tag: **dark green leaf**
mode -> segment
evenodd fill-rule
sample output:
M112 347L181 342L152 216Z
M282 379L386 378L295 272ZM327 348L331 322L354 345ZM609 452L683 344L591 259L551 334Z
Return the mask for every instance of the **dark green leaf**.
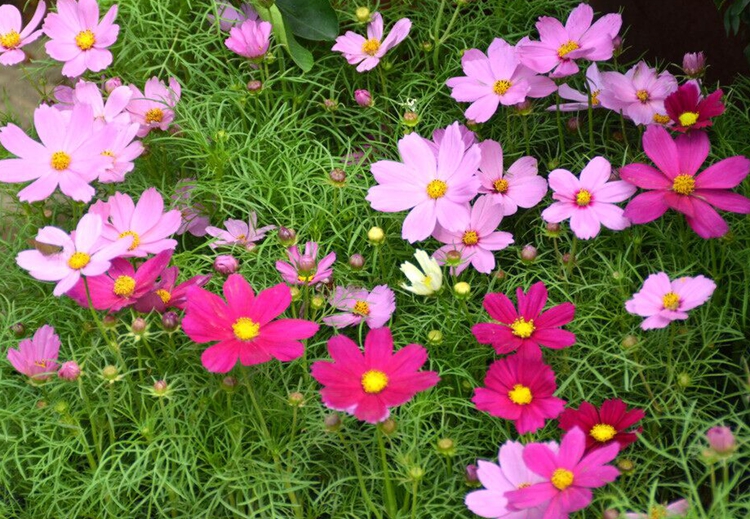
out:
M338 19L328 0L276 0L276 5L282 13L288 26L293 34L302 38L315 41L334 41L339 32Z

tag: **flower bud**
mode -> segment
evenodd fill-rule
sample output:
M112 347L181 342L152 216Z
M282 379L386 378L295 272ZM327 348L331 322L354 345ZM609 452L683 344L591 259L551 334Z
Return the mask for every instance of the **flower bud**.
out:
M561 224L557 223L548 222L545 226L545 230L548 236L554 238L558 238L562 230Z
M359 90L355 90L354 97L357 104L362 107L369 107L373 106L373 99L371 93L367 90L361 89L357 89Z
M624 474L629 474L633 472L635 468L635 464L632 460L625 458L618 460L617 465L618 469Z
M153 392L154 396L162 397L168 394L169 388L167 382L164 380L157 380L153 385Z
M369 7L357 7L355 11L355 15L358 22L362 23L366 23L370 22L371 18L371 13Z
M379 423L378 427L382 433L388 436L392 435L397 429L397 423L393 418L389 418L384 421Z
M280 244L285 247L289 247L295 244L297 236L296 237L296 232L292 229L287 228L282 226L279 229L277 234Z
M172 311L168 311L162 315L162 325L165 331L171 332L176 330L180 326L180 321L179 317L176 313Z
M447 456L451 456L455 455L456 449L455 443L452 439L448 438L442 438L437 441L436 446L438 453Z
M101 374L104 379L110 382L113 382L117 380L119 372L116 366L110 365L106 365L102 370Z
M118 320L116 316L111 314L106 314L102 319L102 323L104 327L109 329L114 328L118 325Z
M316 262L314 257L308 254L303 254L300 258L297 267L300 275L306 276L315 271L316 267Z
M219 273L223 275L229 275L234 273L238 270L239 266L238 260L231 255L220 255L216 257L213 266L214 270Z
M574 116L567 119L566 124L566 128L568 132L573 134L578 133L581 125L581 121L578 116Z
M329 179L335 186L339 187L343 186L346 181L346 175L345 171L339 168L334 168L329 174Z
M311 307L316 310L322 309L325 304L325 300L323 297L316 295L311 300Z
M332 413L325 416L324 421L324 429L328 432L336 432L340 430L342 426L342 421L340 417L337 413Z
M460 251L454 249L448 251L445 255L445 261L448 266L452 267L456 267L460 265L462 260L462 255Z
M454 285L454 293L458 299L467 299L471 292L471 287L469 283L465 282L459 282Z
M249 80L246 86L248 91L252 94L257 94L261 91L263 87L263 83L259 80Z
M682 68L684 73L689 77L695 79L700 77L704 74L706 65L704 52L699 52L697 53L686 53L683 58Z
M432 51L433 49L433 43L434 42L425 40L420 43L420 46L423 51L428 52Z
M115 89L122 86L122 80L118 77L113 77L104 82L104 89L107 94L111 94Z
M706 436L710 447L718 456L730 456L736 449L736 440L730 428L725 426L716 426L718 427L713 427L707 431Z
M235 387L236 387L238 382L236 378L232 376L227 376L222 379L221 386L225 391L233 391Z
M574 261L574 256L570 253L564 253L561 258L561 260L563 264L567 265Z
M617 130L612 132L612 139L616 142L624 142L624 136L622 132Z
M378 245L382 244L385 240L385 234L382 228L378 227L372 227L368 232L367 237L369 242L374 245Z
M53 408L56 413L61 414L65 414L69 410L69 406L67 402L63 401L59 401L54 404Z
M294 407L301 407L304 403L304 395L299 392L291 392L288 397L288 404Z
M683 388L686 388L690 386L692 381L690 376L687 372L683 372L678 375L677 381L679 386Z
M23 337L26 331L25 326L24 324L19 322L14 324L10 326L10 330L13 335L18 338L19 338Z
M73 381L77 380L81 373L81 370L78 364L74 361L65 361L62 365L58 371L58 378L68 381Z
M334 112L338 110L338 103L336 100L328 98L323 101L323 107L326 111L330 112Z
M427 335L427 340L429 344L436 345L440 345L443 341L443 333L439 330L434 330L429 331Z
M298 301L301 297L301 292L298 287L294 286L292 286L291 288L290 286L290 291L292 299L292 301Z
M622 53L623 49L623 39L619 35L614 37L612 41L613 45L613 53L616 57L620 55Z
M523 247L521 251L520 256L522 261L528 263L534 262L538 254L537 250L533 245L528 244Z
M141 335L147 330L147 325L146 321L142 318L138 317L132 321L131 328L131 332L135 335Z
M365 258L360 254L356 253L349 257L349 265L352 270L357 271L361 271L364 266L365 262Z
M505 271L501 270L503 269L499 269L495 272L494 276L495 274L496 279L501 280L505 279L506 275Z
M620 512L614 509L608 509L604 511L602 515L602 519L620 519L621 515Z
M475 485L479 483L478 472L478 466L475 464L470 464L466 466L465 473L466 483L470 485Z
M414 481L418 481L422 479L425 475L425 471L422 467L418 466L414 466L409 468L408 473L410 479Z
M636 336L632 335L626 335L622 342L622 347L626 349L630 349L634 347L638 344L638 339Z
M412 111L406 111L402 117L402 121L404 125L410 128L414 127L418 124L419 120L419 116L416 112Z
M533 106L531 102L525 99L524 101L515 105L515 109L518 114L524 116L530 115L533 110Z

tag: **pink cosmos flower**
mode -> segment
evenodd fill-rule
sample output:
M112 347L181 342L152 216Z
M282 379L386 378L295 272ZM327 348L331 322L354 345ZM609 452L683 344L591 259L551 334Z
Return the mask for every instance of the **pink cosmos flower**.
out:
M669 121L663 101L673 92L677 90L677 81L670 73L665 71L659 74L656 70L647 66L645 62L641 61L623 75L617 72L603 72L601 76L603 87L599 99L604 107L621 112L638 125L649 125L654 123L665 124Z
M58 369L58 359L60 340L53 327L49 325L45 325L35 331L33 339L25 339L20 342L18 349L9 348L7 352L7 358L16 370L34 380L39 381L47 380Z
M161 274L161 278L154 287L152 291L145 294L135 303L135 309L139 312L148 313L153 310L162 313L170 309L177 309L184 310L187 306L187 295L192 287L203 287L211 279L211 275L197 275L180 284L175 283L179 274L179 270L177 266L173 266L165 269Z
M274 358L283 361L291 361L303 355L305 346L298 341L312 337L319 329L316 323L299 319L277 319L291 304L291 292L287 285L280 284L255 294L248 282L240 274L231 274L222 287L226 302L218 296L201 288L193 287L188 294L188 304L182 327L187 336L196 343L218 342L204 351L201 358L204 367L210 372L225 373L231 370L239 360L244 367L267 362Z
M552 369L541 361L541 357L528 356L522 353L512 355L493 362L488 371L483 384L487 387L476 388L472 401L479 410L507 420L512 420L519 434L534 432L544 426L547 419L555 419L564 409L565 401L553 396L556 390L555 375Z
M434 130L432 134L432 140L426 138L425 141L430 147L436 156L438 158L440 146L445 136L446 132L449 127L445 128L439 128ZM462 124L459 124L458 127L461 138L464 145L464 151L468 151L477 141L475 133Z
M440 144L438 155L434 154L423 138L415 133L410 134L401 139L398 145L402 162L379 161L371 165L371 170L378 184L370 188L366 198L375 210L386 212L396 212L412 209L403 224L402 237L410 242L423 240L430 236L438 223L450 231L461 231L470 223L468 203L478 192L479 182L475 175L481 160L479 148L473 147L466 151L461 136L458 123L453 123L447 130Z
M505 354L517 350L521 353L527 352L537 357L541 357L540 345L554 349L562 349L575 344L575 334L559 328L573 320L575 309L574 304L567 302L556 306L543 313L542 310L547 300L547 289L542 281L531 286L528 293L524 294L521 288L517 288L518 312L506 294L496 293L487 294L484 299L484 307L492 319L500 323L478 323L472 327L472 332L480 344L491 344L498 354Z
M447 79L446 84L452 91L451 95L456 101L472 103L465 112L466 118L481 123L488 121L496 111L499 104L509 106L521 103L528 97L537 98L545 97L557 90L554 82L548 78L539 76L531 69L522 65L515 48L502 39L496 37L489 47L487 55L477 49L470 49L462 55L462 70L467 75Z
M572 101L572 103L560 103L559 110L563 112L587 110L589 105L589 101L588 92L581 92L572 88L567 84L559 85L558 92L560 98ZM603 83L601 76L596 63L592 63L587 69L586 74L587 87L591 89L591 102L592 108L602 108L603 106L599 97L602 91ZM553 105L547 108L548 111L556 111L559 106Z
M194 236L201 237L206 235L210 221L208 217L205 213L205 207L199 203L192 202L192 191L196 186L194 178L186 178L178 181L175 188L175 193L170 197L174 202L174 207L181 212L182 221L177 231L178 236L188 232Z
M673 130L684 132L712 126L711 118L716 117L724 113L725 107L721 100L723 92L720 88L704 98L701 94L698 81L691 81L682 85L665 99L665 106L667 114L674 123Z
M654 163L656 167L638 163L626 165L620 169L620 178L647 191L638 195L629 202L623 214L635 224L648 223L660 217L670 208L683 213L689 226L700 236L705 239L723 236L728 230L728 225L713 208L743 214L750 214L750 199L728 190L741 183L750 171L750 160L741 156L727 158L712 165L699 174L695 175L708 156L710 145L708 136L703 132L690 132L673 140L665 128L650 125L643 134L643 147L646 154Z
M243 2L238 9L225 0L216 0L216 6L221 31L229 32L231 28L242 23L246 20L258 20L258 14L250 4ZM214 23L216 18L213 14L209 13L207 17L210 23Z
M535 443L526 446L523 453L523 459L527 467L533 472L543 477L544 481L506 494L511 509L520 510L548 503L548 507L543 518L548 519L565 519L570 513L587 507L593 498L591 488L599 488L615 480L620 473L616 468L607 464L617 456L619 448L616 443L591 452L584 456L585 446L585 435L579 428L574 428L563 436L558 453L545 444Z
M9 183L34 181L18 193L19 199L26 202L34 202L46 199L59 187L61 192L77 201L89 202L96 191L89 184L101 174L111 163L111 159L104 155L106 134L92 134L93 117L91 106L78 105L69 113L63 113L46 105L41 105L34 111L34 125L42 144L30 139L17 125L9 124L0 130L0 144L19 158L0 160L0 181Z
M128 124L124 125L112 123L101 131L106 137L106 148L101 154L111 159L111 163L100 173L98 180L102 183L112 183L124 181L125 175L133 170L135 166L134 161L146 150L141 142L135 139L140 128L140 124Z
M478 144L481 151L481 160L478 177L481 184L479 192L501 207L504 216L509 216L517 212L518 207L527 208L533 207L539 203L547 192L547 183L545 179L538 175L537 159L528 156L519 158L504 172L502 147L497 141L486 140Z
M137 137L144 137L153 129L158 129L166 131L175 118L174 108L181 98L181 86L174 77L170 78L168 87L156 77L153 77L146 82L143 94L136 86L128 85L133 93L132 97L126 108L131 115L132 121L140 124L141 128Z
M44 34L51 39L45 45L46 52L54 59L65 62L61 73L68 77L76 77L88 70L98 72L107 68L112 62L112 54L108 49L117 39L120 26L113 23L117 15L117 5L113 5L99 22L99 7L96 0L58 0L57 5L58 12L49 14L46 18L43 27Z
M15 65L25 60L26 56L21 48L37 40L42 34L43 30L36 30L44 15L46 6L44 1L40 1L31 20L25 28L22 28L22 17L20 11L12 5L4 5L0 6L0 64L7 66Z
M631 512L623 514L625 519L654 519L652 518L665 519L671 517L684 517L689 511L690 507L689 502L685 499L679 499L667 505L661 505L659 504L651 506L648 511L643 513Z
M571 172L563 169L556 169L549 174L549 182L556 202L542 212L542 217L546 222L557 223L570 219L570 228L579 239L589 239L598 235L602 225L611 230L622 230L630 226L630 221L623 216L623 209L614 205L631 197L636 191L635 185L622 181L609 181L612 166L604 157L594 157L581 172L580 178L576 178Z
M226 230L215 227L206 227L206 233L218 239L210 244L210 248L215 249L220 246L233 245L239 245L244 247L249 250L254 247L255 242L262 240L265 236L267 232L276 228L274 225L265 226L260 228L257 227L257 216L255 212L250 212L249 219L247 222L240 220L229 219L224 223Z
M486 274L491 273L495 266L495 259L493 251L502 250L514 242L512 234L507 232L496 231L503 218L503 206L495 205L489 197L480 197L474 204L470 211L470 220L467 226L459 231L449 231L438 224L433 234L434 239L446 244L433 254L440 264L445 264L447 252L454 250L461 252L461 258L466 260L453 269L453 274L458 275L471 264L477 271Z
M60 229L49 226L40 229L36 237L37 242L62 248L59 252L47 255L35 249L20 252L16 258L17 265L30 272L32 277L44 281L58 281L53 293L57 297L70 290L82 276L91 277L101 275L110 268L111 260L125 254L131 244L132 238L128 236L109 243L104 243L100 239L103 229L102 219L97 214L86 214L79 220L74 235L69 235Z
M672 282L664 271L651 275L646 279L640 291L634 294L632 298L625 303L626 310L630 313L648 318L641 323L641 328L645 330L667 327L672 320L684 320L688 318L687 311L703 304L710 298L716 287L713 281L703 276L677 278Z
M253 20L247 19L238 27L232 27L230 31L230 36L225 41L225 45L233 52L254 61L259 62L267 52L270 44L270 36L272 29L271 23L265 21Z
M330 408L351 414L360 420L375 424L389 418L390 408L404 404L417 393L432 388L440 381L438 374L432 371L418 371L427 360L427 350L419 344L409 344L393 354L393 338L389 328L377 328L369 331L365 340L364 355L353 341L341 334L328 340L328 350L333 361L316 361L311 368L312 377L325 386L321 391L323 403Z
M332 252L327 255L319 262L317 261L318 249L318 244L315 242L307 242L305 246L304 254L300 254L298 247L295 245L288 248L287 253L290 262L276 261L276 268L282 275L285 282L294 285L316 284L332 277L333 271L332 266L336 259L336 254Z
M592 25L594 14L593 10L588 4L582 3L570 13L564 27L557 19L545 16L540 18L536 25L541 41L532 41L528 38L524 38L517 45L521 62L536 72L544 74L551 71L550 77L557 78L576 74L579 70L576 60L603 61L611 58L614 50L613 40L620 30L622 19L619 14L607 14Z
M386 285L378 285L370 293L365 289L359 289L352 287L336 287L335 291L331 298L331 305L335 308L344 312L325 317L322 321L327 325L339 328L358 325L363 320L372 329L379 328L385 325L391 317L396 308L394 292Z
M94 83L81 80L76 85L74 92L74 102L87 104L91 106L94 118L94 131L99 130L110 123L117 123L123 125L128 125L132 122L130 116L125 109L132 96L132 91L126 86L122 86L115 89L109 94L105 103L100 88Z
M630 430L632 426L645 417L645 412L641 409L635 409L627 410L627 406L621 399L610 399L604 401L599 409L589 402L583 401L578 409L566 408L558 419L560 428L566 431L571 430L576 427L580 428L586 435L586 447L587 451L593 450L612 443L617 443L621 450L637 440L637 433L641 432L642 428Z
M348 30L345 35L338 37L332 51L341 52L350 64L359 64L356 70L361 73L373 69L388 51L403 41L409 34L411 27L411 21L407 18L402 18L395 23L388 36L383 39L383 21L380 13L374 12L367 28L367 38Z

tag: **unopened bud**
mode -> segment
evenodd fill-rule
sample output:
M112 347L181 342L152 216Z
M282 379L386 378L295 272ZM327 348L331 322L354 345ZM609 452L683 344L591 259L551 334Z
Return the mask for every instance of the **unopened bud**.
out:
M122 80L118 77L113 77L104 82L104 89L107 94L111 94L115 89L122 86Z
M446 252L445 257L445 262L448 266L452 267L456 267L460 265L462 260L462 255L460 251L453 249Z
M358 22L362 23L366 23L370 22L371 17L371 13L369 7L357 7L355 11L355 15Z
M620 519L621 515L620 512L614 509L608 509L604 511L602 515L602 519Z
M340 430L342 426L342 421L340 417L337 413L333 413L325 416L324 421L324 427L327 432L336 432Z
M10 326L10 330L13 335L18 338L22 337L25 335L26 329L24 324L19 322L14 324Z
M373 106L373 99L371 94L368 90L360 89L355 91L354 97L357 104L362 107L369 107Z
M288 401L289 405L296 407L301 407L304 402L304 395L299 392L291 392L288 397Z
M347 176L344 170L337 168L332 170L329 174L329 178L332 183L338 187L343 186L346 181Z
M494 276L495 274L496 279L501 280L506 279L504 278L508 275L502 269L498 269L495 273Z
M293 245L296 241L297 235L294 229L290 229L283 226L279 228L277 235L280 243L285 247L289 247Z
M139 317L133 320L131 326L131 332L136 335L141 335L145 332L147 328L147 324L144 319Z
M118 320L116 316L111 314L106 314L102 319L102 323L104 327L110 329L110 328L114 328L118 325Z
M534 246L530 245L525 245L522 249L520 254L522 261L529 263L534 261L538 255L537 250Z
M232 376L227 376L222 379L221 385L223 389L227 391L232 391L236 387L238 382L236 378Z
M101 373L103 378L108 381L113 382L117 379L119 373L117 367L112 365L108 365L103 368Z
M153 392L155 396L165 396L168 392L168 383L164 380L157 380L153 385Z
M471 485L475 485L479 483L478 472L478 466L475 464L470 464L466 466L465 472L465 476L467 484Z
M564 253L561 258L561 260L563 264L567 265L574 261L574 256L570 253Z
M524 101L515 105L515 109L518 114L524 116L530 115L533 110L533 106L531 102L525 99Z
M443 333L439 330L430 330L427 335L427 340L429 344L436 345L440 345L443 341Z
M710 447L717 455L725 457L731 455L737 449L736 440L730 428L725 426L716 426L718 427L713 427L707 431L706 436Z
M262 89L263 87L263 83L259 80L251 80L246 84L247 89L250 93L255 94L259 93Z
M418 481L422 479L425 475L425 471L422 467L418 466L414 466L408 469L409 478L414 481Z
M545 226L545 230L548 236L553 237L551 238L556 238L560 235L562 228L559 223L547 222Z
M434 42L425 40L420 43L420 46L423 51L428 52L432 51L433 49L433 43Z
M225 275L229 275L234 273L238 271L239 266L239 262L234 256L230 255L220 255L215 258L213 265L214 270L218 273Z
M683 388L688 388L691 384L691 378L689 374L684 372L680 374L679 373L677 380L679 386Z
M697 53L686 53L683 58L683 65L682 63L683 72L689 77L695 79L699 78L705 73L706 63L704 52L699 52Z
M454 285L454 293L458 299L467 299L471 292L471 287L469 283L465 282L459 282Z
M162 315L162 319L161 319L164 330L169 332L174 331L179 327L180 323L179 317L176 313L172 311L168 311Z
M63 401L59 401L54 404L53 409L59 414L65 414L69 410L69 406L67 402Z
M567 119L566 124L566 128L569 132L574 134L578 132L580 128L581 124L581 120L578 116L574 116Z
M322 309L325 304L325 300L323 297L315 295L311 300L311 307L316 310Z
M622 52L623 48L623 39L619 35L614 37L612 41L613 45L613 52L615 56L619 56Z
M303 254L300 258L297 266L300 274L306 276L311 273L315 271L317 265L315 259L312 255L308 254Z
M78 364L74 361L65 361L62 365L58 371L58 378L68 381L73 381L77 380L81 373L81 370Z
M378 245L382 244L385 240L385 234L382 228L378 227L372 227L368 232L367 237L369 242L374 245Z
M622 342L622 347L626 349L630 349L634 347L638 344L638 339L636 336L632 335L626 335Z
M364 266L365 262L365 258L360 254L356 253L349 257L349 265L352 270L356 271L360 271Z
M378 427L382 433L388 436L392 435L397 429L397 423L393 418L389 418L384 421L379 423Z
M629 459L626 458L618 460L617 466L623 474L628 474L633 472L635 468L634 462Z
M290 286L290 291L292 299L292 301L298 301L301 297L301 291L296 286L292 286L291 288Z
M447 456L451 456L455 455L456 449L455 443L452 439L448 438L442 438L437 441L436 446L438 453Z
M412 111L406 111L402 117L402 121L405 126L412 128L418 124L419 120L419 116L416 112Z
M337 111L338 109L338 103L336 100L328 98L323 101L323 107L326 111L333 112Z

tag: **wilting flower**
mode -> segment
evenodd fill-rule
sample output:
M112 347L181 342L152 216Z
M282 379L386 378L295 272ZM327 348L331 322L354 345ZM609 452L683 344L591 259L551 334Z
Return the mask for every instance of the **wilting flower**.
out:
M641 409L635 409L627 410L627 406L621 399L612 399L604 401L599 409L588 402L582 402L578 410L570 408L565 409L558 419L560 428L568 432L577 426L586 434L586 449L590 450L614 443L618 443L621 450L637 440L636 433L641 431L641 427L632 432L628 430L636 423L645 417L645 412Z
M571 103L559 103L559 110L563 112L574 111L587 110L589 106L589 96L588 92L581 92L574 89L567 84L559 85L558 92L560 98L572 101ZM603 106L599 98L603 87L603 82L596 63L592 63L587 69L586 74L587 87L591 90L591 104L592 108L602 108ZM552 111L558 110L558 105L552 105L546 109Z
M699 52L697 53L686 53L683 58L682 67L684 73L691 78L694 79L701 77L705 71L706 65L705 61L705 56L703 52Z
M325 324L338 328L357 325L364 320L371 329L379 328L385 325L395 310L395 296L392 290L386 285L378 285L370 292L364 289L337 287L330 301L333 307L344 312L325 317L323 320Z
M286 285L280 284L255 294L247 281L240 274L231 274L223 285L225 301L218 296L198 287L192 288L188 295L188 304L182 327L187 336L196 343L218 342L204 351L201 357L204 366L209 372L227 373L239 362L245 366L268 362L273 358L283 361L291 361L303 355L305 346L299 341L311 337L318 331L318 324L309 321L297 319L275 319L287 309L291 302L291 293Z
M599 99L604 107L620 112L632 120L636 125L649 125L655 123L665 124L669 121L663 101L673 92L677 90L677 81L670 73L665 71L659 74L656 70L649 67L645 62L641 61L623 75L617 72L601 72L603 87Z
M626 310L630 313L648 318L641 323L641 328L645 330L667 327L672 320L684 320L688 318L687 311L703 304L710 298L717 285L711 280L703 276L677 278L672 282L664 271L651 275L646 279L640 291L634 294L632 298L625 303Z
M712 165L699 174L695 175L708 156L710 145L708 136L703 132L690 132L673 140L665 128L657 126L649 126L643 136L643 147L646 154L655 164L656 168L643 164L630 164L620 168L620 178L648 191L635 196L625 208L624 216L636 224L648 223L660 217L670 208L683 213L689 226L704 239L719 237L727 233L728 225L712 206L722 210L743 214L750 214L750 200L744 196L728 191L741 183L750 171L750 160L741 156L727 158Z
M98 72L107 68L112 62L112 54L108 49L117 39L119 32L119 25L114 24L118 9L117 5L112 6L100 22L98 0L59 0L57 4L58 13L51 13L46 17L43 27L44 33L51 39L45 45L46 52L54 59L65 63L62 69L62 74L69 77L76 77L88 70Z
M257 228L257 216L255 212L251 212L247 222L240 220L229 219L224 223L226 230L210 226L206 228L206 233L218 239L210 244L210 247L214 249L220 246L235 245L239 245L249 249L253 247L255 242L259 241L264 238L267 232L276 228L274 225Z
M317 260L318 250L318 244L315 242L307 242L304 250L304 254L300 254L299 248L295 245L287 249L287 254L290 262L276 261L276 268L282 275L285 282L294 285L316 284L326 279L330 279L333 273L332 266L336 259L336 254L331 252L318 262Z
M22 48L38 39L42 34L43 30L36 30L44 15L46 6L44 1L40 1L29 24L23 29L21 12L14 5L0 5L0 64L7 66L14 65L25 60L26 56Z
M187 232L194 236L201 237L206 235L210 221L208 217L205 213L205 207L199 203L192 202L192 192L196 185L194 178L185 178L178 181L175 188L175 192L171 197L174 203L174 208L181 212L182 221L176 233L181 235Z
M418 295L432 295L439 291L442 287L443 276L440 266L436 260L429 257L425 251L417 250L414 255L421 269L421 270L408 261L401 264L400 269L412 285L401 284L402 288Z
M166 269L161 273L161 278L155 286L153 290L143 296L136 302L135 309L140 312L144 313L148 313L154 310L162 313L171 308L183 310L187 307L187 295L193 286L202 287L210 280L211 275L197 275L180 284L176 284L177 277L179 273L177 265Z
M126 108L131 115L132 121L140 124L141 128L138 133L138 137L144 137L153 129L167 130L175 118L174 108L180 99L181 95L181 86L174 77L170 78L168 87L156 77L152 77L145 84L143 93L133 85L128 85L133 93L132 97Z
M243 2L238 10L226 0L216 0L216 6L221 31L229 32L231 28L242 23L246 20L258 20L258 14L250 4ZM207 16L209 22L213 24L217 19L211 12Z
M689 502L685 499L679 499L667 505L663 505L659 504L651 506L648 511L643 513L633 512L625 513L623 517L626 519L665 519L671 517L684 517L688 512L690 507Z
M690 81L680 87L666 98L664 102L667 114L674 123L672 129L681 132L712 126L711 118L716 117L724 113L725 107L721 100L724 92L719 89L705 97L701 96L700 89L696 81Z
M365 340L364 355L353 341L342 335L332 337L328 342L328 350L333 361L316 361L311 368L312 377L325 386L321 391L323 403L331 409L348 412L360 420L372 423L382 422L390 416L390 408L404 404L417 393L435 386L440 379L435 371L418 371L427 360L427 350L418 344L409 344L393 354L393 339L389 328L377 328L369 331Z
M225 44L232 52L256 62L259 62L267 52L270 44L270 36L272 29L271 23L265 21L253 20L247 19L238 27L232 27L230 30L230 36L225 40Z
M345 35L338 37L332 51L341 52L351 65L359 64L356 70L361 73L370 70L375 67L388 51L403 41L408 35L411 28L411 21L407 18L402 18L396 22L388 35L383 40L383 23L382 16L377 12L372 14L371 21L367 27L367 38L348 30Z
M24 339L19 344L18 349L9 348L7 352L7 358L16 370L34 380L47 380L57 369L60 340L53 327L49 325L44 325L35 332L32 339Z
M510 106L522 103L527 97L538 98L545 97L555 91L556 87L553 81L546 77L541 76L526 66L522 65L515 48L502 39L496 37L489 47L487 55L477 49L470 49L462 55L462 70L467 75L447 79L446 84L452 91L451 95L456 101L472 103L465 112L466 118L481 123L488 121L496 111L499 105Z

